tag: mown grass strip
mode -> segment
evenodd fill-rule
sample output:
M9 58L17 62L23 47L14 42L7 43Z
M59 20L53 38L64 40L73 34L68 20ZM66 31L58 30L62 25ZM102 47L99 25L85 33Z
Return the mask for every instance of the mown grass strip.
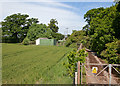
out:
M49 83L68 84L72 81L71 80L69 77L65 76L63 76L63 74L65 71L66 70L62 64L63 62L64 61L68 59L64 58L65 54L71 50L71 48L62 47L52 46L36 46L34 45L26 46L18 44L1 44L3 45L2 54L3 70L2 72L3 76L2 75L3 81L1 82L9 84L34 84L38 81L40 84L45 83Z

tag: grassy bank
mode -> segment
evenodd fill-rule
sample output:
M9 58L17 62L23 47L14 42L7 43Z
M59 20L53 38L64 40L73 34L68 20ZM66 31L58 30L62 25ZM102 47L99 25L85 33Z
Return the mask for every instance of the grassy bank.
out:
M66 69L65 68L63 65L63 62L67 60L67 58L65 58L66 53L70 51L72 49L70 48L63 47L51 46L38 46L32 45L26 46L18 44L2 44L2 81L5 85L5 83L10 84L44 84L71 84L72 82L72 81L69 77L65 76L64 75Z

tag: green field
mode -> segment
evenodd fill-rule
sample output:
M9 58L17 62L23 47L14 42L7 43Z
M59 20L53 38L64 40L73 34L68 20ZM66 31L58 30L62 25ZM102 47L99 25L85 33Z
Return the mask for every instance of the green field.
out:
M5 84L70 84L72 83L72 79L67 76L64 76L64 74L66 71L65 67L63 66L63 62L64 62L68 59L64 57L70 50L71 52L71 48L62 47L54 46L42 46L30 45L26 46L18 44L2 44L2 83Z

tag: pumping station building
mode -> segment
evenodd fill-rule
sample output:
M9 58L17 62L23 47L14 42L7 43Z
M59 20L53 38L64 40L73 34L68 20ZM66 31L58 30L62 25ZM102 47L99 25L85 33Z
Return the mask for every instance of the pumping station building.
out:
M36 45L56 45L56 41L57 43L56 39L52 39L44 38L39 38L37 39L36 40Z

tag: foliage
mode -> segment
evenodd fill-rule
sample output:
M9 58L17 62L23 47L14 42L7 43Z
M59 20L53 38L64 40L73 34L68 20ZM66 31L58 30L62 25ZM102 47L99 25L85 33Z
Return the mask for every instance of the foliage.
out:
M77 48L78 47L76 43L72 43L69 47L73 48Z
M58 40L60 40L64 38L64 35L63 35L59 33L55 33L58 32L59 27L57 25L58 23L56 19L51 19L49 24L48 25L48 26L44 24L36 24L38 23L38 19L34 18L32 18L28 19L29 15L25 14L23 14L17 13L19 14L14 14L6 17L4 20L4 21L1 22L2 28L1 27L2 31L2 36L3 40L2 40L3 42L12 43L22 42L23 40L26 42L28 41L26 39L24 40L24 37L25 39L27 35L27 39L31 40L29 41L34 41L38 38L41 37L50 38L54 38Z
M114 0L115 3L116 1L116 3L120 2L120 0Z
M117 11L117 7L120 5L116 4L115 6L112 6L108 8L100 8L89 10L84 16L86 20L88 23L83 29L85 32L86 30L86 36L88 35L90 39L90 49L97 52L98 54L98 56L101 52L101 51L105 49L105 44L108 43L109 43L116 39L116 38L119 39L119 36L120 30L118 29L120 24L119 25L120 17L119 19L120 14L119 14L120 12Z
M17 41L14 42L21 42L26 36L29 29L29 25L30 26L34 23L38 23L38 19L32 18L28 19L29 15L25 14L23 14L17 13L19 14L14 14L6 17L4 20L4 21L1 22L2 28L1 26L2 30L2 33L3 37L7 36L7 38L12 38Z
M56 19L51 19L49 25L48 23L48 28L49 28L53 31L51 32L56 32L54 33L58 32L59 27L58 26L57 27L58 23Z
M0 27L0 44L2 41L2 29Z
M81 62L79 63L84 63L85 61L85 57L87 57L87 53L85 53L85 49L82 49L78 51L74 49L75 50L73 50L67 55L68 63L64 63L64 64L66 67L68 75L72 78L74 77L74 74L76 70L77 64L75 64L79 61Z
M104 8L102 7L96 9L92 9L88 11L87 12L84 16L85 21L88 23L89 26L91 21L94 17L95 18L100 14L98 13L102 13L100 12L104 10Z
M30 27L29 32L28 30L27 36L30 41L32 41L36 40L36 39L41 37L44 38L52 38L52 31L48 28L47 27L45 24L32 24Z
M22 44L25 45L29 45L30 41L27 37L23 40Z
M85 44L86 43L87 45L88 41L87 43L88 39L87 41L88 37L85 36L85 31L81 30L82 31L73 31L73 32L67 39L65 43L66 48L67 47L71 47L76 48L77 46L76 47L77 43L84 43Z
M5 84L37 84L35 83L42 84L72 84L72 80L67 76L63 76L63 75L66 71L66 70L65 66L62 65L64 60L65 63L67 61L67 57L66 59L65 56L67 53L67 52L71 51L71 48L52 46L34 46L30 45L26 46L18 44L2 44L2 79L2 83Z
M6 36L4 37L2 37L2 43L14 43L18 42L17 38L16 41L14 37L10 37Z
M117 63L120 64L120 55L117 53L120 53L120 40L118 41L117 41L109 43L106 44L107 50L106 48L103 52L102 50L101 56L103 56L107 59L109 63L113 64Z
M52 32L52 37L57 40L62 40L64 37L65 36L60 33L56 33Z
M44 24L35 24L35 23L31 25L27 34L27 38L31 41L37 40L36 39L41 37L42 38L50 38L48 39L52 38L58 40L62 40L64 37L65 36L59 33L51 32L53 31L49 28L47 28L49 27Z
M116 15L114 20L113 21L112 26L114 29L115 33L115 37L118 39L120 39L120 3L119 1L116 5Z

